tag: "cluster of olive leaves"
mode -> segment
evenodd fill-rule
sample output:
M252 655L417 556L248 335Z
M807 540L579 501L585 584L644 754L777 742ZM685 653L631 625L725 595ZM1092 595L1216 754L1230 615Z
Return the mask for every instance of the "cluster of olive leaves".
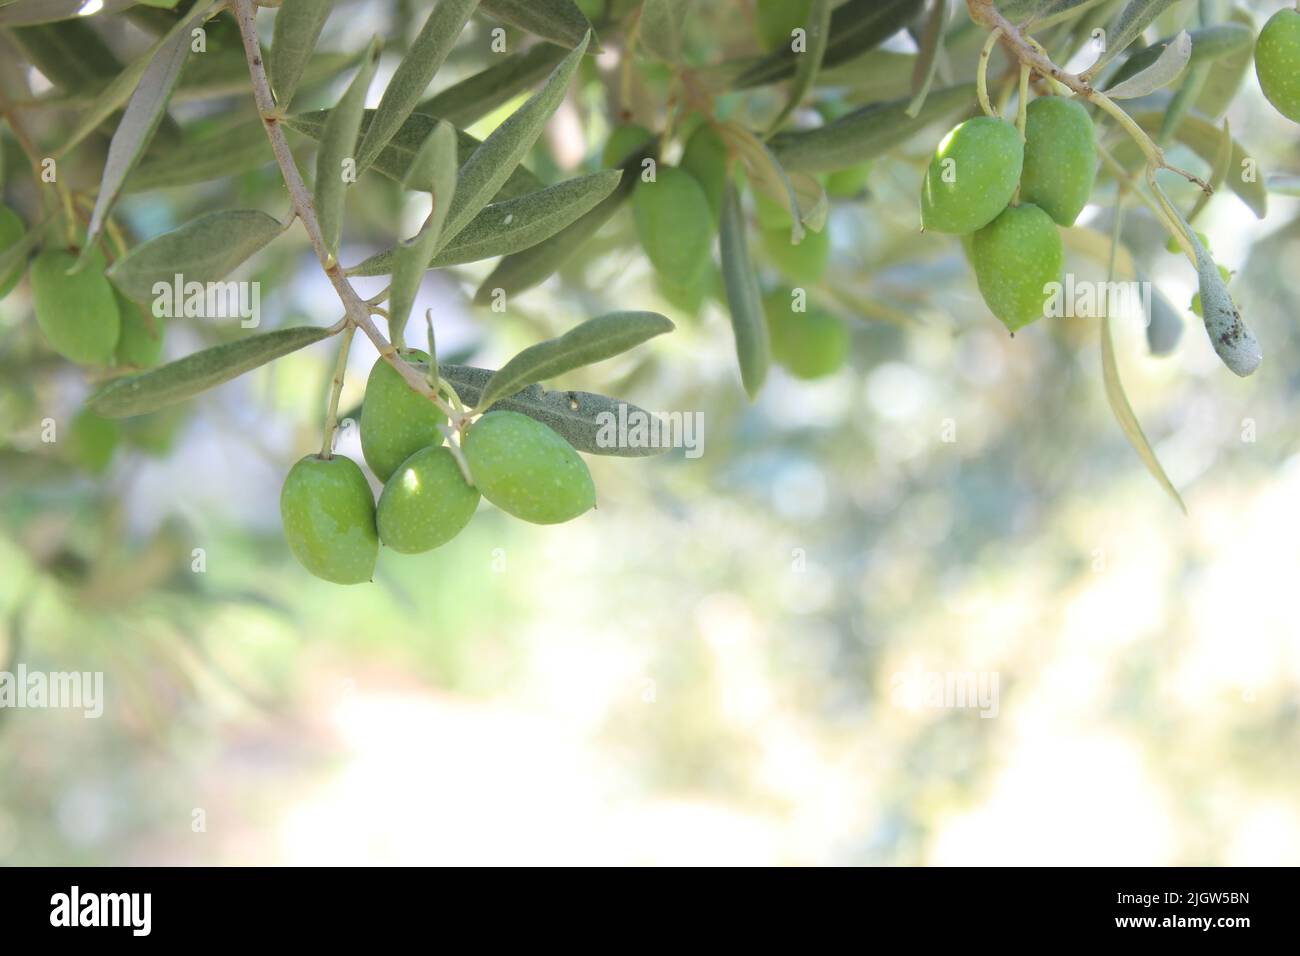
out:
M286 480L281 509L291 549L312 572L339 583L369 580L380 541L401 552L423 551L449 541L471 518L481 493L510 514L541 523L568 520L594 505L594 487L578 452L634 456L648 452L597 441L599 418L624 404L606 396L544 390L539 383L630 349L673 327L653 312L613 312L525 351L496 372L440 362L431 326L426 351L409 348L401 336L425 271L501 257L474 297L481 305L520 294L553 274L630 200L640 240L666 298L689 312L716 292L731 316L741 380L752 396L763 386L772 358L805 379L831 373L846 360L849 333L842 319L807 298L826 270L828 197L860 197L873 161L930 125L982 107L987 116L961 124L943 141L926 178L922 213L930 229L964 234L989 309L1013 330L1042 313L1042 279L1059 270L1057 225L1070 225L1092 190L1093 162L1064 145L1093 143L1091 108L1102 107L1139 146L1149 189L1131 171L1134 157L1098 148L1120 190L1146 203L1197 267L1210 339L1228 363L1244 328L1201 237L1172 203L1154 179L1164 155L1143 131L1159 124L1214 166L1210 186L1226 183L1262 215L1254 189L1226 174L1245 153L1201 108L1216 64L1250 50L1255 31L1237 18L1138 49L1109 78L1108 95L1056 68L1100 29L1108 42L1094 75L1137 42L1172 0L969 0L970 18L950 28L947 0L778 0L754 0L760 54L689 73L660 112L660 129L630 122L615 129L605 149L605 169L547 186L522 164L601 35L620 37L624 60L678 66L688 41L693 0L436 0L374 110L363 108L381 50L378 38L358 57L315 52L335 0L279 0L268 50L258 38L253 0L104 1L90 18L80 0L0 1L0 23L26 57L56 84L87 86L77 64L113 58L92 27L94 19L124 14L157 37L142 57L106 71L54 159L111 130L99 188L88 209L55 177L10 108L4 112L32 165L47 217L29 228L10 210L0 211L0 287L15 284L28 261L37 321L51 349L107 379L91 396L77 429L100 462L110 453L112 421L159 410L330 336L341 341L320 454L300 460ZM298 220L302 223L345 312L338 324L248 335L160 367L162 325L145 307L159 282L219 283ZM267 164L267 138L294 205L283 221L255 209L210 212L172 231L132 246L113 216L122 192L221 177ZM225 29L240 43L260 117L214 141L179 137L167 109L187 70L201 69L204 34ZM432 196L432 210L418 233L348 269L337 261L346 192L369 171ZM909 97L857 106L820 95L819 78L855 65L902 28L918 38ZM361 414L366 463L386 485L377 507L359 466L332 451L348 346L359 330L380 349ZM426 99L436 74L476 12L539 41ZM1255 62L1265 94L1284 115L1296 119L1299 13L1283 10L1261 32ZM1020 115L1014 127L990 109L985 73L990 50L999 39L1019 56ZM945 42L965 42L970 28L988 30L977 83L936 87ZM294 113L298 86L350 68L354 77L334 108ZM1109 396L1130 440L1169 488L1117 383L1103 325ZM771 117L725 115L722 98L785 85ZM1171 108L1154 116L1118 110L1115 99L1146 96L1180 80ZM463 127L540 83L536 92L480 142ZM747 208L755 212L758 242L784 282L763 292L752 256ZM298 171L286 130L318 142L311 189ZM391 276L387 292L363 301L349 276ZM1030 78L1058 94L1028 101ZM811 98L823 121L809 126L800 109ZM1016 88L1015 69L1002 79L1004 104Z

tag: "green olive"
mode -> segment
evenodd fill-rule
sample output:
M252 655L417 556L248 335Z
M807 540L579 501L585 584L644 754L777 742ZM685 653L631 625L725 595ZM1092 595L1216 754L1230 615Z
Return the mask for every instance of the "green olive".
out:
M873 167L871 161L834 171L827 175L825 182L825 189L828 195L837 198L851 199L860 196L866 189Z
M509 411L495 411L485 415L467 429L463 448L476 484L483 496L503 511L527 521L540 524L567 522L592 508L595 503L595 488L586 465L569 443L547 426L522 414Z
M815 284L823 277L828 266L830 255L830 233L825 229L819 232L806 230L800 244L792 244L789 228L777 230L763 230L762 235L763 247L776 268L791 282L803 285Z
M77 466L93 474L102 474L110 465L121 436L120 427L116 421L102 417L88 408L82 408L72 420L69 427L69 446L70 458Z
M380 359L375 362L368 378L360 421L360 437L364 459L380 481L386 481L401 463L421 448L441 445L444 439L439 427L447 422L446 416L425 396L415 391L387 361ZM406 350L402 357L424 377L428 372L428 354L418 350Z
M703 187L690 173L678 168L659 166L655 182L638 182L634 195L634 218L642 246L655 269L680 284L692 284L700 277L710 259L714 229L708 198Z
M115 353L117 364L145 368L156 365L161 358L163 345L163 322L160 318L147 316L143 306L128 299L115 289L114 292L119 311L121 325L120 334ZM152 330L149 322L152 317Z
M1012 199L1020 180L1024 159L1024 148L1019 131L1011 124L993 117L977 117L961 124L948 133L940 143L930 163L922 189L921 206L923 227L930 231L960 235L978 230L994 220Z
M114 290L104 275L105 261L97 250L80 272L67 274L78 258L71 253L60 249L49 249L37 256L31 266L31 281L37 321L49 344L56 352L77 363L106 365L111 362L120 331L120 317Z
M686 142L679 167L694 176L704 189L712 211L715 229L719 221L728 168L729 152L725 142L710 122L703 120Z
M1085 107L1077 101L1057 96L1035 98L1028 106L1023 170L1021 180L1021 201L1038 205L1061 226L1072 226L1090 197L1097 170L1097 154L1093 122Z
M408 554L421 553L438 547L456 537L468 524L478 505L481 493L466 482L450 449L444 446L423 448L404 461L387 482L378 502L377 524L380 540L395 551Z
M773 358L796 378L811 380L831 375L844 365L848 357L850 338L848 327L837 316L818 308L810 308L805 313L791 310L791 298L788 292L778 291L764 298L764 309L768 324Z
M364 475L356 463L341 455L325 459L312 454L298 461L289 472L281 492L280 507L285 536L291 551L302 566L317 577L339 584L363 583L372 579L378 552L374 498Z
M1281 9L1269 19L1259 34L1255 52L1256 73L1262 90L1269 101L1281 114L1294 122L1300 123L1300 12L1294 9Z
M602 154L602 165L611 168L620 166L630 158L632 154L654 139L654 133L645 127L638 124L624 124L614 128L611 132Z
M1059 281L1063 266L1063 245L1058 228L1050 216L1040 208L1031 204L1022 204L1007 209L991 223L975 234L972 246L972 257L980 291L990 310L1012 332L1044 316L1046 303L1050 296L1048 284Z

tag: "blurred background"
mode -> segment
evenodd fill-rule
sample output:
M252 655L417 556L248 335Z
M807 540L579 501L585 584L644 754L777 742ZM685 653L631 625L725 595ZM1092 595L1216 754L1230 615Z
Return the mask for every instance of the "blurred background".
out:
M433 309L442 355L493 368L520 348L614 308L654 308L677 321L676 333L557 384L618 395L650 410L703 415L703 455L590 459L599 508L566 526L539 527L508 519L486 503L459 539L423 557L382 553L374 584L343 589L313 579L292 560L279 530L278 489L291 463L317 447L334 346L324 342L171 410L129 422L106 461L41 439L47 419L69 429L90 386L82 372L50 355L35 328L26 280L0 304L0 671L103 672L103 717L68 709L0 709L0 861L15 864L1294 864L1300 861L1300 632L1292 589L1300 578L1299 201L1273 194L1263 220L1225 189L1199 219L1266 354L1259 373L1240 381L1221 366L1189 304L1196 276L1140 213L1130 212L1129 247L1175 309L1183 333L1169 354L1152 356L1140 315L1116 318L1116 352L1131 402L1188 510L1186 517L1149 475L1115 423L1102 390L1096 319L1042 321L1010 338L983 305L955 239L919 233L916 197L925 163L943 129L932 129L875 164L862 196L832 203L832 267L810 296L852 324L853 358L838 374L810 384L777 371L755 404L740 389L726 310L711 296L690 313L663 297L624 208L558 275L496 313L469 304L492 262L429 275L414 312ZM547 182L596 167L618 102L639 122L660 129L664 78L652 65L625 72L616 44L589 63L529 164ZM129 194L119 211L131 234L148 238L210 208L286 209L277 171L266 165L224 180ZM263 327L336 321L339 305L297 228L243 270L262 287ZM414 230L426 211L389 182L367 180L351 194L344 263L358 261ZM370 106L424 15L422 3L340 3L320 47L355 52L374 31L390 38ZM1300 129L1270 110L1250 70L1227 118L1266 176L1300 172ZM902 35L842 90L843 106L906 94L908 70L884 68L916 50ZM186 128L253 117L251 104L199 76L172 114ZM752 34L724 26L700 3L687 51L701 65L753 50ZM339 451L360 460L355 413L375 351L360 337L352 350ZM238 324L178 319L166 328L168 358L241 334ZM434 90L482 69L490 21L474 22ZM6 201L29 217L38 205L21 155L5 133ZM952 70L983 43L953 14ZM1101 183L1081 225L1105 230L1112 187ZM298 104L330 105L350 75L311 87ZM30 110L29 125L44 142L69 116ZM48 79L6 67L5 82L41 96ZM69 171L94 188L103 142ZM733 116L765 107L761 96L717 99ZM942 692L955 681L984 691L975 704ZM1195 4L1180 4L1150 35L1166 35ZM509 104L469 128L482 136L509 113ZM1281 3L1244 4L1257 26ZM1205 172L1198 156L1176 146L1174 161ZM295 139L300 166L312 156L311 141ZM139 48L129 26L113 42Z

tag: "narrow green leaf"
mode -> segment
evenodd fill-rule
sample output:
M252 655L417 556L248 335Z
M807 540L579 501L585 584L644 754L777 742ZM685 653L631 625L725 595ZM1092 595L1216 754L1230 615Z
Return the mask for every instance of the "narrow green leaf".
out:
M165 150L152 149L132 172L123 190L129 193L170 186L183 185L239 175L273 162L274 157L260 118L226 128L210 131Z
M1211 120L1217 119L1224 114L1235 99L1248 73L1253 72L1255 25L1254 19L1248 11L1239 6L1233 8L1229 16L1230 23L1216 25L1233 27L1245 31L1246 41L1235 51L1212 59L1206 78L1196 104L1197 111ZM1194 57L1197 48L1194 42Z
M831 7L830 0L812 0L805 28L807 49L798 54L795 76L787 96L786 104L768 128L769 137L780 128L799 105L814 84L828 45L830 33Z
M80 16L87 0L18 0L0 7L0 26L17 26L46 23L64 20L72 20ZM138 0L102 0L102 7L97 13L101 16L116 13L129 7Z
M37 67L55 87L70 94L94 94L122 70L121 64L89 22L80 19L61 22L14 28L6 38L18 47L26 61Z
M377 37L372 40L362 64L337 105L330 112L322 133L316 160L316 175L314 189L314 205L324 243L332 255L336 255L341 235L346 186L360 173L361 168L355 153L366 96L378 61L379 46Z
M528 248L552 236L572 223L612 193L623 174L621 170L611 169L566 181L531 194L488 205L423 267L437 268L506 255ZM394 250L386 250L367 259L348 271L349 275L370 276L388 274L393 270Z
M1192 57L1192 37L1184 30L1164 47L1157 58L1149 65L1123 80L1111 86L1105 93L1113 99L1130 99L1145 96L1168 85L1182 75Z
M745 232L745 225L738 195L734 186L728 183L723 202L720 229L720 249L722 270L743 386L751 399L755 398L765 381L770 361L769 336L763 313L758 282L750 259Z
M164 115L171 95L190 50L190 30L203 23L214 5L214 0L200 0L186 19L182 28L176 31L166 43L160 46L145 69L111 140L98 193L78 267L84 264L92 253L109 215L129 174L148 144Z
M582 43L591 26L587 18L573 0L482 0L481 9L500 21L524 30L550 42L571 49ZM593 52L597 52L597 46L593 44Z
M1233 56L1244 50L1250 51L1253 47L1254 34L1251 28L1240 23L1225 23L1202 28L1188 32L1190 43L1190 55L1187 59L1187 65L1191 66ZM1166 38L1135 52L1120 65L1109 79L1109 85L1113 88L1153 66L1182 35Z
M288 108L327 19L334 6L334 0L282 0L274 23L271 49L266 59L269 81L278 106L283 109Z
M1083 73L1085 79L1095 76L1118 55L1128 48L1154 20L1176 0L1130 0L1110 22L1105 31L1106 46L1098 61Z
M393 252L393 269L389 297L389 324L404 327L423 276L443 234L444 225L456 187L456 140L454 127L443 121L434 130L410 167L413 174L432 186L432 210L425 223L415 237L397 244Z
M615 190L580 217L548 238L504 258L478 288L474 301L478 306L490 303L497 289L508 295L523 292L548 278L607 222L630 197L640 179L640 163L656 155L657 141L651 141L644 149L629 157L619 167L623 174Z
M639 23L639 42L644 51L667 63L678 63L681 59L686 23L690 15L693 0L643 0Z
M494 401L494 409L516 411L543 423L558 433L577 450L589 454L620 457L647 457L662 453L664 447L640 446L601 440L602 434L607 434L611 422L649 420L656 418L637 406L618 399L582 391L562 390L548 391L538 383L520 392ZM490 370L454 364L439 364L440 377L451 384L465 403L472 408L479 405L483 388L496 374Z
M849 0L834 11L830 22L829 39L822 61L826 67L835 66L865 54L907 25L921 9L924 0ZM799 56L786 46L760 60L741 74L735 81L735 87L742 89L779 82L795 75Z
M373 122L367 128L358 151L358 173L368 168L411 114L449 53L477 5L479 0L439 0L395 71L376 109Z
M330 336L330 329L315 327L295 327L254 335L207 349L149 371L116 379L106 384L89 397L87 404L95 411L109 418L121 418L143 414L180 402L272 361Z
M905 113L910 117L918 116L931 90L944 49L944 30L948 14L948 0L935 0L927 23L926 30L921 40L920 53L913 67L912 76L913 96Z
M774 156L788 172L800 171L810 173L829 172L854 166L883 154L904 142L933 122L950 117L975 104L975 90L972 83L931 92L919 113L914 117L907 115L911 97L873 105L811 130L778 134L768 144Z
M416 107L415 112L441 117L459 127L469 126L508 101L521 91L538 83L558 64L565 54L562 48L552 44L538 44L526 51L498 58L500 62L444 90Z
M372 167L377 172L399 183L403 181L415 155L439 121L437 117L414 113L406 120L377 157ZM494 202L543 189L543 183L525 167L517 166L495 197ZM285 126L319 141L330 111L319 110L286 118ZM458 162L463 164L481 144L480 140L465 132L458 130ZM361 121L361 130L364 135L376 111L367 110Z
M107 274L120 291L130 299L144 303L155 298L154 285L160 282L171 288L176 275L181 275L184 282L208 283L222 280L255 253L264 247L283 231L282 223L258 210L229 210L202 215L180 227L138 245L111 266Z
M446 227L447 235L452 238L490 201L535 143L547 122L564 98L571 78L584 53L590 36L589 32L581 42L552 72L544 86L490 134L460 169L456 194Z
M479 412L485 411L501 398L514 394L535 383L554 378L566 372L602 361L627 351L656 336L672 331L675 327L671 321L657 313L641 311L627 311L612 313L586 321L560 336L525 349L508 361L485 385L476 407Z

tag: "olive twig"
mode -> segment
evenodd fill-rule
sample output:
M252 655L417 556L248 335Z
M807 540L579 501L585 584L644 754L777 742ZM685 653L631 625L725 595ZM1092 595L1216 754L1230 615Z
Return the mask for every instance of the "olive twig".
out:
M337 416L340 397L345 378L351 342L355 332L355 326L349 325L342 333L336 364L331 386L331 392L325 422L320 457L327 460L332 458L334 433L337 427Z
M981 51L977 71L977 94L981 108L987 116L997 116L989 100L987 84L987 73L989 61L993 50L1002 34L1001 28L994 28Z

